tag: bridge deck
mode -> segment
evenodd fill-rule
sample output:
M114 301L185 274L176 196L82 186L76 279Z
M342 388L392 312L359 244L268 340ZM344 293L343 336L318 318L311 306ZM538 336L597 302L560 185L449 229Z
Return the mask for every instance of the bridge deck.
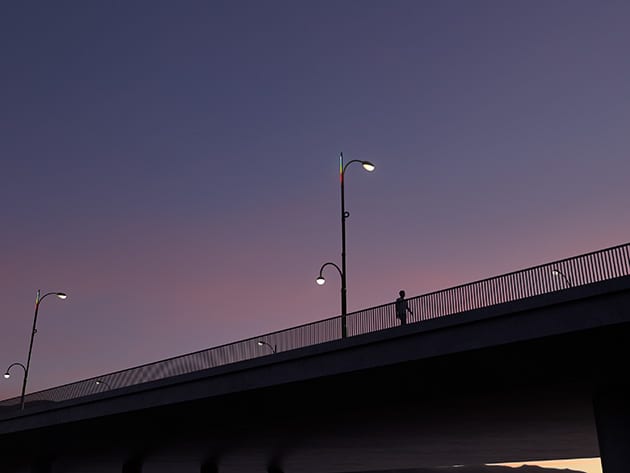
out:
M196 372L205 372L209 369L268 356L270 347L279 353L326 343L340 339L342 322L347 325L349 337L354 337L397 327L394 304L387 304L349 314L344 322L342 317L335 317L296 327L112 373L102 375L27 395L25 408L40 410L47 406L52 407L61 402L95 396L136 385ZM456 316L453 320L462 321L461 314L503 305L512 302L519 303L546 294L575 293L575 289L599 282L630 275L630 244L624 244L590 253L549 263L491 278L411 298L407 300L415 318L409 322L429 327L428 321L449 316ZM0 419L5 416L23 414L11 408L19 405L20 399L16 398L0 401Z

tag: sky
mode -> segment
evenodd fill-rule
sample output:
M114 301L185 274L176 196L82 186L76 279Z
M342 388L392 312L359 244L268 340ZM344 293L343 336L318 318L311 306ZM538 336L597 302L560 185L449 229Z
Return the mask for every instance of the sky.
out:
M321 288L314 281L323 262L341 263L339 158L369 160L377 166L372 174L353 164L346 172L348 311L392 302L400 289L415 295L627 242L629 216L630 118L629 3L620 1L369 1L132 1L82 2L9 1L0 5L0 240L0 363L26 362L36 290L68 292L67 301L48 298L41 304L29 381L30 392L340 314L339 278L332 270ZM19 375L0 383L0 399L20 395Z
M580 459L557 460L533 462L521 463L509 463L501 464L499 465L509 466L514 468L518 468L524 465L539 466L545 468L569 469L586 473L602 473L602 468L600 458L582 458Z

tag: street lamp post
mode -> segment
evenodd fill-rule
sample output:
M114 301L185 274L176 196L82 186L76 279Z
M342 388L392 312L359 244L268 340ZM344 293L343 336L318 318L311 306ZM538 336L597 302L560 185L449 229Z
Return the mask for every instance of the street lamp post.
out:
M564 272L563 272L557 268L553 268L551 272L553 276L557 277L561 277L565 282L567 286L568 287L572 287L573 285L571 281Z
M369 172L374 171L375 167L371 162L362 160L352 160L344 165L343 158L343 153L340 153L340 180L341 202L341 225L342 251L341 255L342 261L341 269L335 265L339 272L341 277L341 326L342 338L346 338L347 334L347 327L346 323L347 311L347 276L346 253L346 220L351 214L345 210L345 171L352 163L361 163L363 168ZM320 276L318 279L318 284L323 284L320 280L324 281L320 271ZM322 268L328 264L334 263L326 263Z
M269 343L265 341L261 340L260 339L257 343L258 346L266 346L271 350L273 354L276 354L277 352L277 345L273 345L273 346Z
M101 380L102 379L97 379L95 382L95 383L97 386L101 386L102 385L107 387L107 389L111 389L111 385L105 381Z
M54 295L63 300L67 298L67 294L60 292L51 292L47 293L40 297L41 292L38 288L37 292L34 316L33 326L31 334L29 349L26 366L24 370L24 375L22 389L21 394L20 409L24 410L25 395L27 384L29 371L32 352L34 337L37 331L36 327L38 314L39 306L42 300L46 297L50 295Z

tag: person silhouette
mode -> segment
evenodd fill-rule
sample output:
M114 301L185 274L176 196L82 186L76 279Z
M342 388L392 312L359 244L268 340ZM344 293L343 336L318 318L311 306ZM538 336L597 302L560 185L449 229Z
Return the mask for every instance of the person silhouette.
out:
M405 291L400 289L399 294L400 297L396 299L395 305L396 311L396 318L400 320L401 325L405 325L407 321L407 312L409 312L412 316L413 314L412 310L409 308L408 303L405 299Z

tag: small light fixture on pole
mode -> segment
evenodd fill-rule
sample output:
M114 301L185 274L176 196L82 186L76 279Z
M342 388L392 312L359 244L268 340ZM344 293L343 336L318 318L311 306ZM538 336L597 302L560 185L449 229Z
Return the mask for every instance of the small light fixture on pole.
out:
M26 368L22 363L16 362L9 365L9 366L3 376L4 376L5 379L9 379L11 375L10 372L11 368L14 366L20 366L23 370L25 374L26 372Z
M553 268L551 272L553 276L557 277L561 277L565 282L567 286L568 287L572 287L573 285L569 278L561 271L557 268Z
M107 387L109 389L111 389L111 387L107 382L100 379L97 379L95 382L96 385L99 386L103 385Z
M316 279L316 283L321 286L325 284L326 280L323 275L323 270L328 266L332 266L336 269L340 276L342 285L341 290L341 297L342 303L341 308L342 316L343 318L345 313L344 300L345 302L343 283L344 279L342 270L335 263L331 262L326 262L320 267L319 275ZM345 323L345 319L342 319L342 333L345 333L344 329L346 325Z
M271 350L273 354L276 354L277 352L277 345L273 345L273 346L267 342L262 340L258 340L260 341L257 341L257 345L263 347L261 346L266 346Z
M35 334L38 332L36 327L39 307L42 300L50 295L54 295L63 300L67 299L67 294L62 292L50 292L40 296L41 292L38 288L37 293L35 307L33 326L31 334L27 363L25 369L21 395L20 408L22 410L24 409L25 395L27 384L31 358L34 339Z
M344 165L343 158L343 153L340 153L339 160L341 200L341 224L342 252L341 256L342 260L341 269L336 266L340 273L341 277L341 332L342 338L346 338L347 334L346 320L347 314L347 276L346 253L346 220L351 214L345 210L345 174L347 167L354 163L360 163L365 171L371 172L375 170L375 165L369 161L359 160L352 160ZM317 280L318 285L323 285L325 282L320 270L320 276Z

